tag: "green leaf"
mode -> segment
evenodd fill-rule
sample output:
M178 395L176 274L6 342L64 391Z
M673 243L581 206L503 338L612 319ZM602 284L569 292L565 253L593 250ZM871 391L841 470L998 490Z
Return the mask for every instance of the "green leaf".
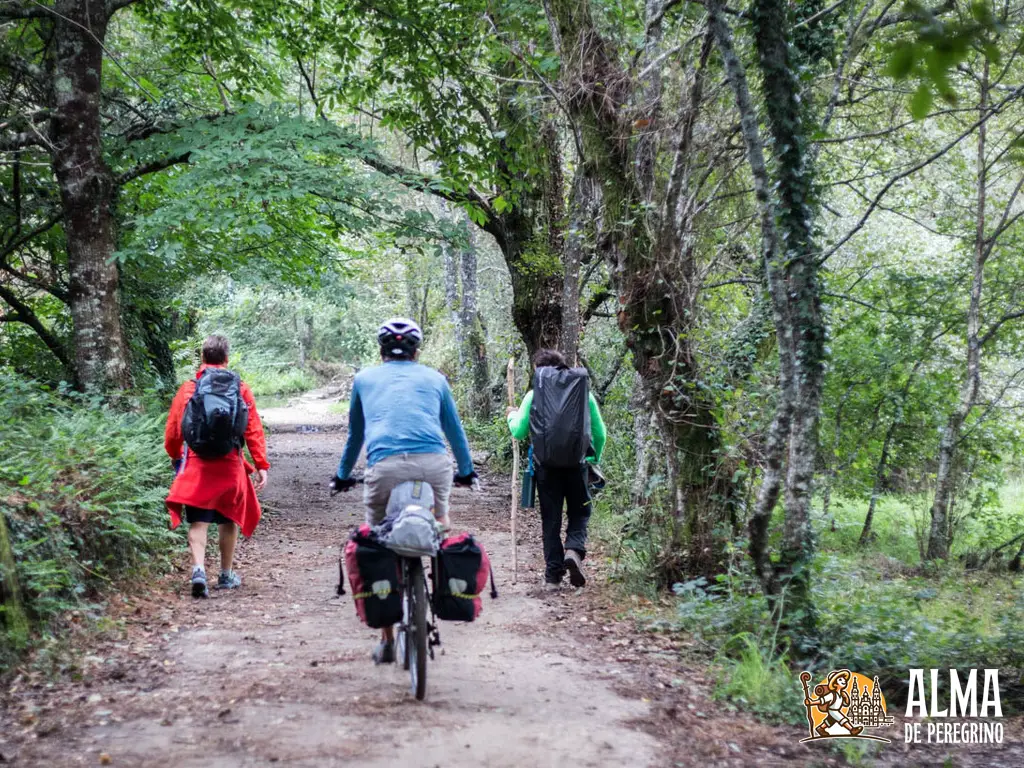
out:
M493 204L495 210L498 214L502 213L510 207L507 201L501 196L499 196L494 199Z
M910 103L910 110L912 115L915 120L920 120L927 116L933 104L933 94L930 85L926 83L921 83L911 98Z
M988 4L985 0L974 0L971 5L971 13L974 19L980 24L987 26L991 25L993 17L992 12Z
M904 79L909 76L915 66L917 55L916 47L914 43L903 43L893 51L886 68L886 73L892 77L899 79Z

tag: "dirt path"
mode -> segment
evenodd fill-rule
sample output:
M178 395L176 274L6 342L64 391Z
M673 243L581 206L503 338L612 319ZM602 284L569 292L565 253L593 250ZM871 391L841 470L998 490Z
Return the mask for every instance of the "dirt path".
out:
M475 624L442 626L443 654L429 666L427 702L418 704L408 693L408 676L395 666L375 668L368 658L376 633L359 624L350 597L334 597L340 542L363 515L358 492L329 499L326 484L342 451L344 417L329 414L326 401L308 397L288 408L269 409L271 480L264 497L267 515L253 539L240 544L238 569L246 582L238 593L213 593L209 601L195 601L187 594L184 570L154 602L126 605L128 636L86 658L81 683L46 692L25 691L17 717L34 738L0 745L20 765L95 765L101 762L137 766L336 766L426 766L653 765L659 748L654 738L627 724L648 714L646 703L618 695L613 689L623 671L580 661L571 638L552 617L572 593L546 598L535 587L540 575L530 547L522 547L519 584L513 587L504 480L487 481L483 492L454 491L452 517L460 527L479 532L492 554L501 595L497 602L486 598L483 615ZM559 631L540 631L553 623Z
M688 667L676 636L637 633L597 578L588 590L547 593L540 590L539 525L531 515L521 525L519 584L511 584L511 544L507 526L507 477L486 477L483 492L454 491L452 517L457 526L479 533L491 553L502 597L485 601L483 617L472 625L442 625L443 653L429 666L427 702L417 703L408 692L408 676L395 666L375 668L368 658L376 634L359 623L350 597L334 597L340 544L363 515L358 492L329 499L326 485L344 445L344 417L330 411L331 399L312 394L263 414L270 426L271 482L264 496L265 517L253 539L240 543L237 566L245 580L242 590L195 602L188 594L183 536L179 573L106 606L116 628L79 651L77 664L55 679L23 674L0 698L0 763L22 766L110 765L125 766L375 766L507 768L583 766L816 766L846 764L838 750L800 745L801 728L769 726L712 700L703 661ZM942 748L906 750L899 736L873 759L861 757L857 764L960 766L1018 766L1024 763L1020 719L1007 722L1007 746L948 750Z

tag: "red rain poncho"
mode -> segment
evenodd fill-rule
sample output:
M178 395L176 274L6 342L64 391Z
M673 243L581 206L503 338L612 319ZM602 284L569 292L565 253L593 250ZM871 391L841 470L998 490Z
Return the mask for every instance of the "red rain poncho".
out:
M173 399L165 428L165 449L172 460L183 459L183 465L172 483L166 502L171 518L171 527L176 528L182 519L184 505L205 509L213 509L238 524L243 535L249 538L255 529L261 516L261 509L252 483L248 476L255 470L237 449L222 457L203 459L187 449L181 431L181 423L185 408L195 389L196 382L193 378L182 385ZM250 410L244 438L256 469L268 469L265 435L252 392L243 381L240 394ZM226 366L203 364L197 373L197 377L207 368L222 368Z

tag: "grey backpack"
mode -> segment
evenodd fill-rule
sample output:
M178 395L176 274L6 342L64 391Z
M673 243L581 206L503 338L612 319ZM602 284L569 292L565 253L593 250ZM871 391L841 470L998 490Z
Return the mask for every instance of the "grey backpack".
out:
M224 456L234 449L242 447L249 416L248 408L241 394L241 381L237 374L226 369L206 368L197 379L194 392L187 404L182 419L181 428L184 439L190 450L200 457L209 458Z
M434 498L431 486L423 481L407 481L396 487L389 497L385 522L382 527L382 536L385 546L396 553L407 557L436 556L440 542L433 512Z

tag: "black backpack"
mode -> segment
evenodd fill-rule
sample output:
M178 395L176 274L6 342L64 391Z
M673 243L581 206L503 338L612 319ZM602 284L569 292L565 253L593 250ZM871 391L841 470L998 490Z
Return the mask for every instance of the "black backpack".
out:
M580 467L590 446L589 378L585 368L570 368L541 367L537 369L533 381L533 397L530 415L530 429L535 461L542 466L558 468Z
M200 457L213 458L227 455L232 449L241 448L250 410L241 395L241 381L238 375L226 369L207 368L197 378L195 390L185 409L181 425L182 435L190 450Z

